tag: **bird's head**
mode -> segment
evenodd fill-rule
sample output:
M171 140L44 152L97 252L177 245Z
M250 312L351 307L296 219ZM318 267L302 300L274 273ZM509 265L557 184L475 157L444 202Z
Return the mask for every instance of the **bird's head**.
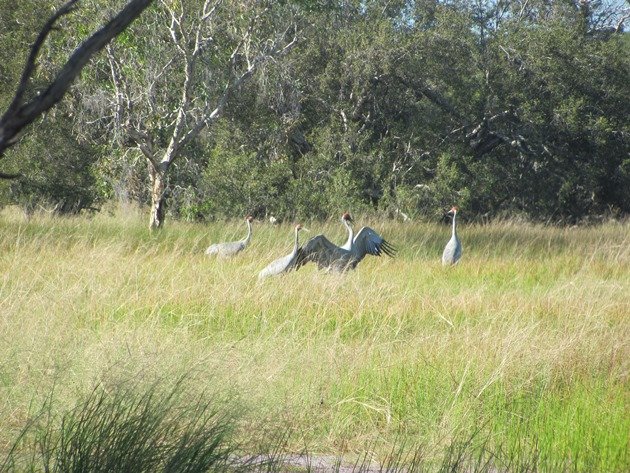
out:
M449 215L453 216L458 212L459 208L457 206L453 206L447 213L447 215Z
M349 212L344 212L342 216L342 221L353 222L353 220Z
M246 220L246 221L251 223L254 219L254 217L250 215L248 215L245 220Z
M295 230L299 232L300 231L309 231L305 226L304 228L301 224L297 224L295 227Z

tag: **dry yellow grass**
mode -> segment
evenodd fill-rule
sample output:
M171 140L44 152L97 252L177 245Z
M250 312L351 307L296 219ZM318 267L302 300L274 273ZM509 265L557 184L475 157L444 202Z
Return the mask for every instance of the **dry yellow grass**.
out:
M459 266L444 269L440 264L441 249L448 239L448 227L418 223L367 222L400 248L398 259L368 258L348 275L323 274L310 267L278 278L257 282L257 272L275 257L288 253L292 243L292 226L255 225L252 246L231 261L206 258L204 248L213 241L243 237L243 222L203 225L171 222L164 231L152 236L137 215L60 219L38 216L28 221L13 211L4 211L0 220L0 450L27 418L30 409L54 388L59 409L66 408L97 383L128 377L176 376L189 371L199 389L230 391L247 410L246 422L291 428L294 432L290 448L336 453L373 448L384 452L399 444L422 445L440 456L440 447L472 432L516 458L534 454L551 465L568 463L582 469L621 470L628 466L630 325L630 225L617 223L581 228L557 228L509 222L460 228L465 253ZM345 239L340 223L311 224L311 236L322 231L339 243Z

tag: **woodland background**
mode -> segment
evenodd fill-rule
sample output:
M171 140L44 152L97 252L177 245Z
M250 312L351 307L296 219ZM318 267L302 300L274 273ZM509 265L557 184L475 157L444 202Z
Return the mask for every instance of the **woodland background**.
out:
M344 210L393 216L400 212L416 218L435 218L449 205L458 203L470 220L514 216L540 221L569 222L626 216L630 210L630 40L623 26L630 13L629 1L518 0L494 1L379 0L367 1L339 0L254 2L239 0L158 0L86 67L64 100L33 125L0 162L3 171L21 173L19 178L0 182L0 205L20 204L27 212L43 208L64 214L99 210L111 202L136 202L144 207L158 200L164 217L191 220L212 220L245 215L291 219L324 218ZM50 0L0 1L0 109L7 109L30 46L43 23L62 2ZM122 1L82 0L76 12L63 18L42 52L29 94L36 95L77 45L123 5Z

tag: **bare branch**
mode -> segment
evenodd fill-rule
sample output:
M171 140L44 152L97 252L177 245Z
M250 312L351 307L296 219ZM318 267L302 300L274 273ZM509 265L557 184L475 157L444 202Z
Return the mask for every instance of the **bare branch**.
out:
M209 6L212 0L206 0L204 3L202 16L201 16L199 25L196 31L195 36L195 44L193 50L193 56L195 57L200 55L209 44L213 41L213 37L203 38L203 29L202 27L204 23L213 17L218 7L222 2L222 0L218 0L211 8Z
M169 31L174 44L177 48L184 56L188 55L185 44L182 44L182 41L185 41L185 35L183 31L181 21L182 23L183 12L179 14L179 18L176 14L175 10L170 8L167 4L163 2L167 10L171 16L171 23L169 27Z
M277 41L273 42L272 46L267 52L263 52L252 59L246 54L247 68L241 74L233 80L228 82L225 86L222 94L217 101L212 105L209 103L199 119L194 123L175 145L177 148L181 148L194 138L207 126L218 118L226 105L230 95L233 91L238 89L245 81L251 77L260 65L269 60L280 57L288 53L297 43L297 26L291 25L284 32ZM252 33L256 24L264 13L268 10L268 6L251 19L247 29L230 56L230 60L233 69L236 69L236 65L239 53L242 49L249 51L249 45ZM294 36L290 42L282 46L282 39L286 37L288 32L293 30Z
M208 9L208 5L210 4L210 0L206 0L204 4L203 11L201 19L202 22L207 20L209 18L214 15L215 12L218 7L222 2L222 0L217 1L212 7L213 8Z
M18 178L22 176L22 174L18 173L8 173L0 172L0 179L2 179L9 180Z
M432 87L423 81L411 81L399 76L399 79L404 85L408 87L416 93L416 95L423 95L430 101L456 120L465 124L469 122L463 117L449 100Z
M135 142L137 146L152 166L153 168L158 169L158 164L154 150L153 143L150 136L146 132L136 129L130 127L127 131L129 137Z
M79 0L70 0L64 5L46 22L32 46L26 63L16 92L14 98L6 113L14 112L19 107L28 84L36 68L35 61L48 35L53 28L58 19L75 10L74 4Z
M35 62L43 43L57 20L71 10L76 0L70 0L47 22L31 49L22 77L13 100L9 108L0 119L0 155L17 141L17 137L20 131L61 100L74 80L92 56L106 46L111 40L119 34L147 7L151 4L153 0L132 0L110 21L81 44L74 52L45 91L27 103L23 103L23 95L27 84L35 69Z
M630 9L626 9L626 14L619 19L616 26L614 30L615 33L619 33L623 31L624 24L626 20L630 19Z
M124 96L122 91L123 85L122 83L120 67L115 58L111 45L106 46L107 57L110 68L110 71L115 94L115 106L114 119L118 128L122 127L124 107Z

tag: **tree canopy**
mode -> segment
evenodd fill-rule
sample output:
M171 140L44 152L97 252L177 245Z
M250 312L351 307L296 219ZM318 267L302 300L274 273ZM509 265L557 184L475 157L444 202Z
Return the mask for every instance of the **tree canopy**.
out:
M601 215L624 216L630 210L630 40L623 26L630 13L628 2L573 0L440 1L434 0L287 0L278 2L223 0L163 0L156 3L87 68L59 108L46 114L28 139L8 151L4 161L25 174L14 182L2 183L2 203L52 204L62 211L80 211L110 199L126 199L149 205L155 192L155 175L146 172L149 146L163 159L178 132L178 159L170 159L161 195L168 204L166 211L175 218L210 219L251 214L281 218L322 218L346 210L431 217L456 203L470 219L517 215L534 219L572 222ZM6 105L30 44L45 18L34 10L33 3L1 0L0 105ZM125 2L84 0L75 14L67 16L46 47L32 85L34 92L84 33ZM48 12L62 2L43 0L35 3Z

